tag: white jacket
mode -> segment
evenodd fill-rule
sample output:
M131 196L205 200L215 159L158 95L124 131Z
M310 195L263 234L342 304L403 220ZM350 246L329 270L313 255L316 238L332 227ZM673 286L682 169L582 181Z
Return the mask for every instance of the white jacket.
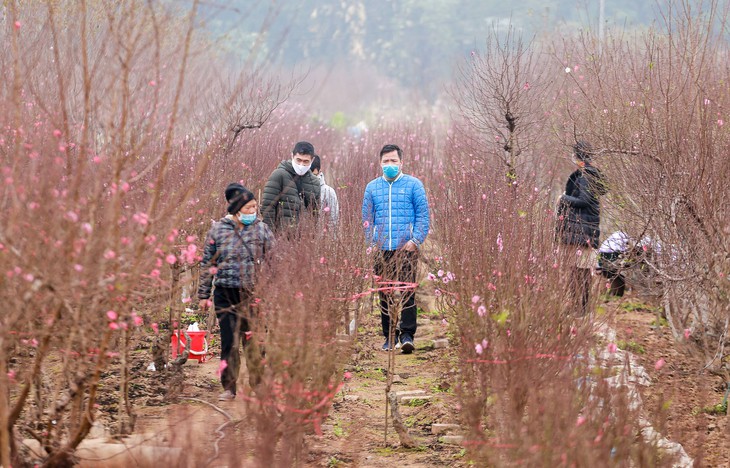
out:
M332 226L336 226L339 219L339 204L335 190L331 186L327 185L324 178L324 174L320 172L318 176L320 180L321 190L321 199L320 218L326 216L327 208L329 208L329 212L330 222Z

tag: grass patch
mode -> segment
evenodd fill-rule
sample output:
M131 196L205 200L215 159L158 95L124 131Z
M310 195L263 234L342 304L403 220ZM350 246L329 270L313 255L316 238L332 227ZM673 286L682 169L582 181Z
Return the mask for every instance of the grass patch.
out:
M655 319L651 321L650 326L655 327L666 327L668 326L668 322L665 317L660 317L657 325L657 320Z
M617 347L622 350L630 352L636 354L644 354L646 353L645 349L642 345L637 343L634 341L629 341L619 340L617 343Z
M423 406L429 401L427 400L416 398L408 400L405 404L404 402L404 406L415 407Z
M627 301L622 303L617 307L624 312L645 311L654 312L658 310L658 308L645 303L640 301Z
M389 446L385 447L379 447L375 449L375 453L381 456L388 457L392 456L396 453L395 449Z
M725 403L720 403L713 406L705 407L701 409L701 413L713 415L728 415L728 402L723 402Z

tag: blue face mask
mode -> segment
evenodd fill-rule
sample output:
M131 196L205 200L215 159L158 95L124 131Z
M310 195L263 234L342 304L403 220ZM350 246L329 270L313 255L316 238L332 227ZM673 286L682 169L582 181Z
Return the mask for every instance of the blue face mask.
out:
M396 177L398 174L400 170L399 166L395 165L384 165L386 166L382 166L383 172L386 178L392 179Z
M239 217L240 222L245 225L249 225L253 223L257 219L257 215L258 214L255 213L251 214L240 214Z

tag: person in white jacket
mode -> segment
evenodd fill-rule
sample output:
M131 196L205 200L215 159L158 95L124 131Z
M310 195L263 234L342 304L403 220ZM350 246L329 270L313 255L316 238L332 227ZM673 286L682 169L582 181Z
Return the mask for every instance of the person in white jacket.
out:
M321 169L321 160L318 155L314 155L311 167L310 169L313 175L319 178L321 186L320 205L320 215L321 219L327 219L327 215L329 215L329 227L333 229L336 227L339 219L339 208L338 199L334 188L328 185L325 180L324 175Z

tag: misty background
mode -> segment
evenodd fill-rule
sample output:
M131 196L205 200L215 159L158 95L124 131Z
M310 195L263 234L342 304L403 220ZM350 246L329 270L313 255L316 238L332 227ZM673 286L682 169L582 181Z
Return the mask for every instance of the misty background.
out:
M584 31L596 32L599 24L599 0L524 0L517 2L498 0L294 0L282 2L267 0L233 0L217 2L204 2L199 6L202 25L210 33L218 48L232 64L247 67L264 65L284 77L302 78L302 82L292 97L292 101L303 105L308 112L337 127L373 117L385 110L406 111L407 107L439 105L446 96L446 89L462 61L473 51L481 48L490 29L506 29L511 24L526 40L557 41L564 35L577 35ZM649 27L657 16L655 1L604 0L604 25L607 29L616 26L629 31Z

